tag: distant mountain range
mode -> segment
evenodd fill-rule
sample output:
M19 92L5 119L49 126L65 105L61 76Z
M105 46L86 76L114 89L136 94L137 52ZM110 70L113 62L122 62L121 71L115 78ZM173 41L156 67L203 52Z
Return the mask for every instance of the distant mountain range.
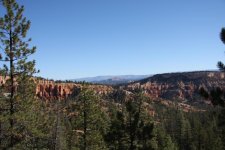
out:
M144 79L149 77L153 75L116 75L114 76L110 75L108 76L101 76L91 77L83 78L73 79L70 81L76 81L78 82L83 81L93 83L103 84L112 85L128 83Z
M73 81L84 81L101 84L106 84L104 85L90 85L97 93L101 93L108 94L118 88L110 85L117 85L120 89L124 90L128 94L133 92L137 89L142 89L147 97L153 100L173 100L190 104L199 105L203 104L202 106L210 103L200 96L200 89L205 89L206 91L210 91L215 88L225 89L225 73L217 71L195 71L191 72L185 72L171 73L157 74L152 76L150 75L134 75L112 76L100 76L89 78L74 79ZM56 95L53 94L56 90L59 95L55 94L59 97L61 97L65 95L68 96L73 92L74 88L79 90L79 86L82 86L82 84L69 82L57 82L45 80L40 80L39 84L37 87L38 95L47 98L51 98Z

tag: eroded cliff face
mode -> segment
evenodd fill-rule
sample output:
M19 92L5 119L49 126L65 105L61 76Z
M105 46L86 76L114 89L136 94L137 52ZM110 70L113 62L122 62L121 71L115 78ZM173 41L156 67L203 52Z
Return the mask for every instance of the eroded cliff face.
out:
M37 83L36 94L39 98L49 100L60 99L64 99L70 97L68 96L76 95L77 92L83 87L81 84L71 83L55 83L54 81L42 80L38 80ZM103 95L103 94L107 94L113 90L112 87L103 85L87 85L88 87L96 92L96 94Z
M120 89L122 89L128 93L132 93L135 89L140 88L144 91L146 95L152 99L159 99L172 100L176 99L177 100L198 102L204 99L199 95L199 89L203 87L205 89L210 91L212 89L216 87L220 87L221 89L225 89L225 73L209 71L208 72L204 71L205 72L197 72L175 73L161 74L153 76L137 82L126 85L120 86ZM37 85L36 90L36 94L39 98L49 100L60 99L64 99L77 93L82 88L82 84L70 83L57 83L53 81L45 80L41 80L35 79L36 85ZM88 85L88 89L89 88L93 90L98 94L102 95L111 93L115 89L111 86L103 85ZM8 78L0 77L0 84L4 84Z
M59 99L57 100L62 100L69 97L70 96L75 95L80 91L83 86L82 84L70 83L57 83L51 80L46 80L42 79L32 78L34 81L36 85L36 94L38 98L46 100L54 100ZM86 85L86 86L94 91L95 91L96 94L102 95L110 93L113 89L111 86L101 85ZM0 76L0 86L3 85L5 85L6 81L10 78L8 76L4 77L5 76Z
M133 83L122 87L125 89L132 91L138 88L139 88L143 89L146 95L152 98L159 98L168 99L170 100L175 99L193 101L197 101L202 99L202 98L199 94L199 89L203 87L204 89L209 90L210 90L216 87L220 87L221 89L225 89L225 74L221 72L212 72L208 71L210 72L198 72L178 73L164 74L156 75L152 77L145 79L135 83Z

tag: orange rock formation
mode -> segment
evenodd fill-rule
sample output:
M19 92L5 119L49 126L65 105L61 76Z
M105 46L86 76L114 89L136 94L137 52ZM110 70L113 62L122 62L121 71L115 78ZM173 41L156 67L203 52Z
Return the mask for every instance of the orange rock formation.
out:
M63 99L67 98L78 91L82 88L82 86L81 84L71 83L56 83L53 81L43 80L39 80L37 83L36 94L39 98L44 99L49 99L47 100L54 99ZM89 88L93 90L98 94L103 95L101 94L106 94L113 90L112 87L103 85L88 85L88 89Z

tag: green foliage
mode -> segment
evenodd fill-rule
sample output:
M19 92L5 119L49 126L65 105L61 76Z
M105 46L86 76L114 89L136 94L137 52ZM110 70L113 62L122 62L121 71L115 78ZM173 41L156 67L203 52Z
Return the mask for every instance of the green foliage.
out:
M26 37L28 31L30 27L30 21L26 19L23 15L24 7L17 4L15 0L2 0L2 5L6 11L4 16L0 18L0 42L1 54L0 61L3 62L3 66L1 69L1 76L5 76L7 79L6 83L1 85L0 110L0 145L1 149L19 149L36 148L40 148L39 141L43 141L46 137L46 132L43 128L42 123L45 121L43 115L44 109L39 101L35 97L35 90L36 86L33 80L32 75L36 73L35 66L35 61L29 60L28 57L36 52L36 47L30 47L29 45L30 39Z
M141 92L137 93L123 105L121 106L123 110L114 110L111 118L111 122L109 130L105 138L107 142L110 149L128 149L132 150L137 149L156 149L157 145L157 141L155 140L155 136L153 133L154 126L149 116L148 116L143 104L145 100L145 98Z
M225 45L225 28L222 28L221 31L220 36L221 40Z
M109 99L116 103L124 103L126 100L126 95L125 91L124 91L120 89L115 89L113 92L108 95Z
M195 112L185 112L176 108L165 107L159 104L155 108L157 116L153 117L149 115L149 104L141 90L136 91L132 91L128 94L124 90L118 89L115 90L107 96L104 97L111 102L104 100L88 87L89 83L81 82L82 88L78 89L75 88L71 98L61 101L57 101L46 102L38 100L35 96L35 90L36 86L32 77L35 72L35 61L30 61L29 56L35 53L36 47L29 47L30 39L26 37L28 31L30 27L30 22L23 15L24 7L17 4L15 0L2 0L1 2L6 14L0 18L0 47L2 51L0 54L0 61L3 62L3 66L0 70L0 75L8 79L6 83L0 85L0 149L54 149L76 150L80 149L85 150L101 150L105 149L116 150L185 150L223 150L225 147L225 126L224 91L220 89L215 89L209 93L203 89L199 90L205 98L212 100L213 105L218 105L224 108L219 107L212 110ZM225 29L223 28L220 35L222 41L225 45ZM221 71L225 70L224 64L221 62L217 63ZM56 81L60 83L65 81Z
M224 146L223 138L223 134L221 129L218 125L218 116L220 113L217 108L214 109L210 111L204 112L183 112L182 110L170 108L171 109L160 108L158 114L159 114L158 118L160 118L161 122L158 127L158 134L157 132L158 137L157 139L159 143L159 146L165 145L165 138L166 136L170 136L173 144L171 145L175 146L175 149L190 150L197 150L201 149L203 150L218 149L222 150ZM161 146L160 149L164 149Z
M100 99L93 91L88 89L84 87L75 99L70 101L68 105L65 109L66 109L67 122L66 123L70 130L69 134L68 132L67 142L69 149L77 148L84 149L104 149L105 147L104 139L103 135L105 134L107 126L107 122L106 115L102 110L101 106L100 105ZM77 139L75 143L72 143L73 139Z
M220 33L220 37L221 41L225 44L225 28L222 28ZM224 73L225 69L225 66L220 60L217 65L217 67L221 70L219 71L223 71Z

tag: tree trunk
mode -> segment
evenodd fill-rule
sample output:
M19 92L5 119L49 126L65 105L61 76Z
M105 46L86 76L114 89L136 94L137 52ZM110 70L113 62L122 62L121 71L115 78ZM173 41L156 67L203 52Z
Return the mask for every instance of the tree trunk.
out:
M131 113L129 113L129 119L130 133L130 148L128 149L133 150L134 149L134 145L133 144L134 140L133 133L135 131L132 131L132 122Z
M60 115L58 103L57 101L57 108L56 121L54 135L53 141L54 139L53 144L53 150L60 150L60 142L59 137L60 133L59 135L60 125Z
M84 142L84 150L88 149L87 148L87 138L86 140L87 136L86 138L87 132L87 118L86 105L86 101L84 98L84 109L83 107L84 111L83 110L84 115L83 113L84 117L83 121L84 127L84 132L83 136Z
M12 34L12 30L10 29L10 55L9 53L10 57L9 55L10 61L10 120L9 118L10 126L10 146L8 147L13 147L14 143L14 135L13 137L14 132L13 134L14 121L12 117L14 113L14 72L13 57L13 47Z

